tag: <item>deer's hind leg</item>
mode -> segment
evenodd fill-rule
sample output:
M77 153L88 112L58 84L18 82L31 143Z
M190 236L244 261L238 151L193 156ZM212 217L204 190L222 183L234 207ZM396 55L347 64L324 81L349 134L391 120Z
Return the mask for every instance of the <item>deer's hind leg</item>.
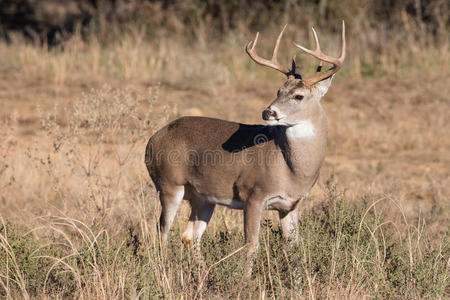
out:
M186 247L192 246L191 250L193 251L194 258L201 268L207 267L205 261L201 252L201 238L207 226L215 208L215 204L213 204L203 200L203 199L194 198L190 200L191 208L191 212L187 226L185 230L182 235L182 240Z
M198 246L200 243L201 238L209 222L215 208L215 204L207 202L200 198L192 197L190 200L191 212L187 226L185 230L182 235L182 239L183 243L187 246L193 243Z
M161 241L164 245L167 241L167 237L179 207L183 199L185 190L183 186L164 186L160 191L159 196L162 207L161 214L159 221L159 226L161 238Z

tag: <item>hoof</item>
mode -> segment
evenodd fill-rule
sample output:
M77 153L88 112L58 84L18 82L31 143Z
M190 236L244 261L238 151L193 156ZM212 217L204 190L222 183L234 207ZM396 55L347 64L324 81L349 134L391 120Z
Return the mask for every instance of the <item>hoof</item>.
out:
M188 248L192 245L192 240L190 238L183 236L182 235L181 239L185 247Z

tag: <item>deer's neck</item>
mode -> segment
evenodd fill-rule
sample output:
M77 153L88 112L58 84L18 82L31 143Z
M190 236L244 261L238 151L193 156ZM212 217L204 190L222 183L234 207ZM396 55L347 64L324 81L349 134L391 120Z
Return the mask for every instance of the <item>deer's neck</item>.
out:
M285 157L286 162L294 174L302 176L315 176L323 162L326 152L328 126L325 112L321 108L317 114L299 121L296 125L290 126L286 128L282 139L284 140L280 145Z

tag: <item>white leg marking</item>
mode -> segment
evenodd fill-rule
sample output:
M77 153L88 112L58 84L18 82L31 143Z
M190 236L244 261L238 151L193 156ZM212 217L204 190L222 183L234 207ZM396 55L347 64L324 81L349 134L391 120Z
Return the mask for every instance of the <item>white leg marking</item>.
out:
M181 238L182 240L185 244L189 244L193 239L194 233L194 221L188 221L187 227L183 233Z
M166 212L167 214L167 218L172 222L177 212L178 208L182 201L184 196L184 187L180 187L176 192L174 197L173 199L173 203L169 204Z
M195 237L195 241L196 243L200 243L201 238L206 229L208 223L204 221L199 220L195 222L194 233Z
M198 212L197 219L194 224L194 234L193 232L194 238L196 243L200 243L200 240L202 236L205 231L211 217L213 213L215 206L214 204L206 203L205 203L203 207L199 208L198 207Z

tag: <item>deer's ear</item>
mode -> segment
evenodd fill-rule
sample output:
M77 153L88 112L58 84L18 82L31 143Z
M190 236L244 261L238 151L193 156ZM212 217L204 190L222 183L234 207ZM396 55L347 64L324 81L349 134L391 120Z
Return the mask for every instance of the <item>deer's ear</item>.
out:
M328 78L321 81L315 84L315 86L318 90L321 98L326 94L328 90L331 85L332 80L334 75L333 75L329 77Z

